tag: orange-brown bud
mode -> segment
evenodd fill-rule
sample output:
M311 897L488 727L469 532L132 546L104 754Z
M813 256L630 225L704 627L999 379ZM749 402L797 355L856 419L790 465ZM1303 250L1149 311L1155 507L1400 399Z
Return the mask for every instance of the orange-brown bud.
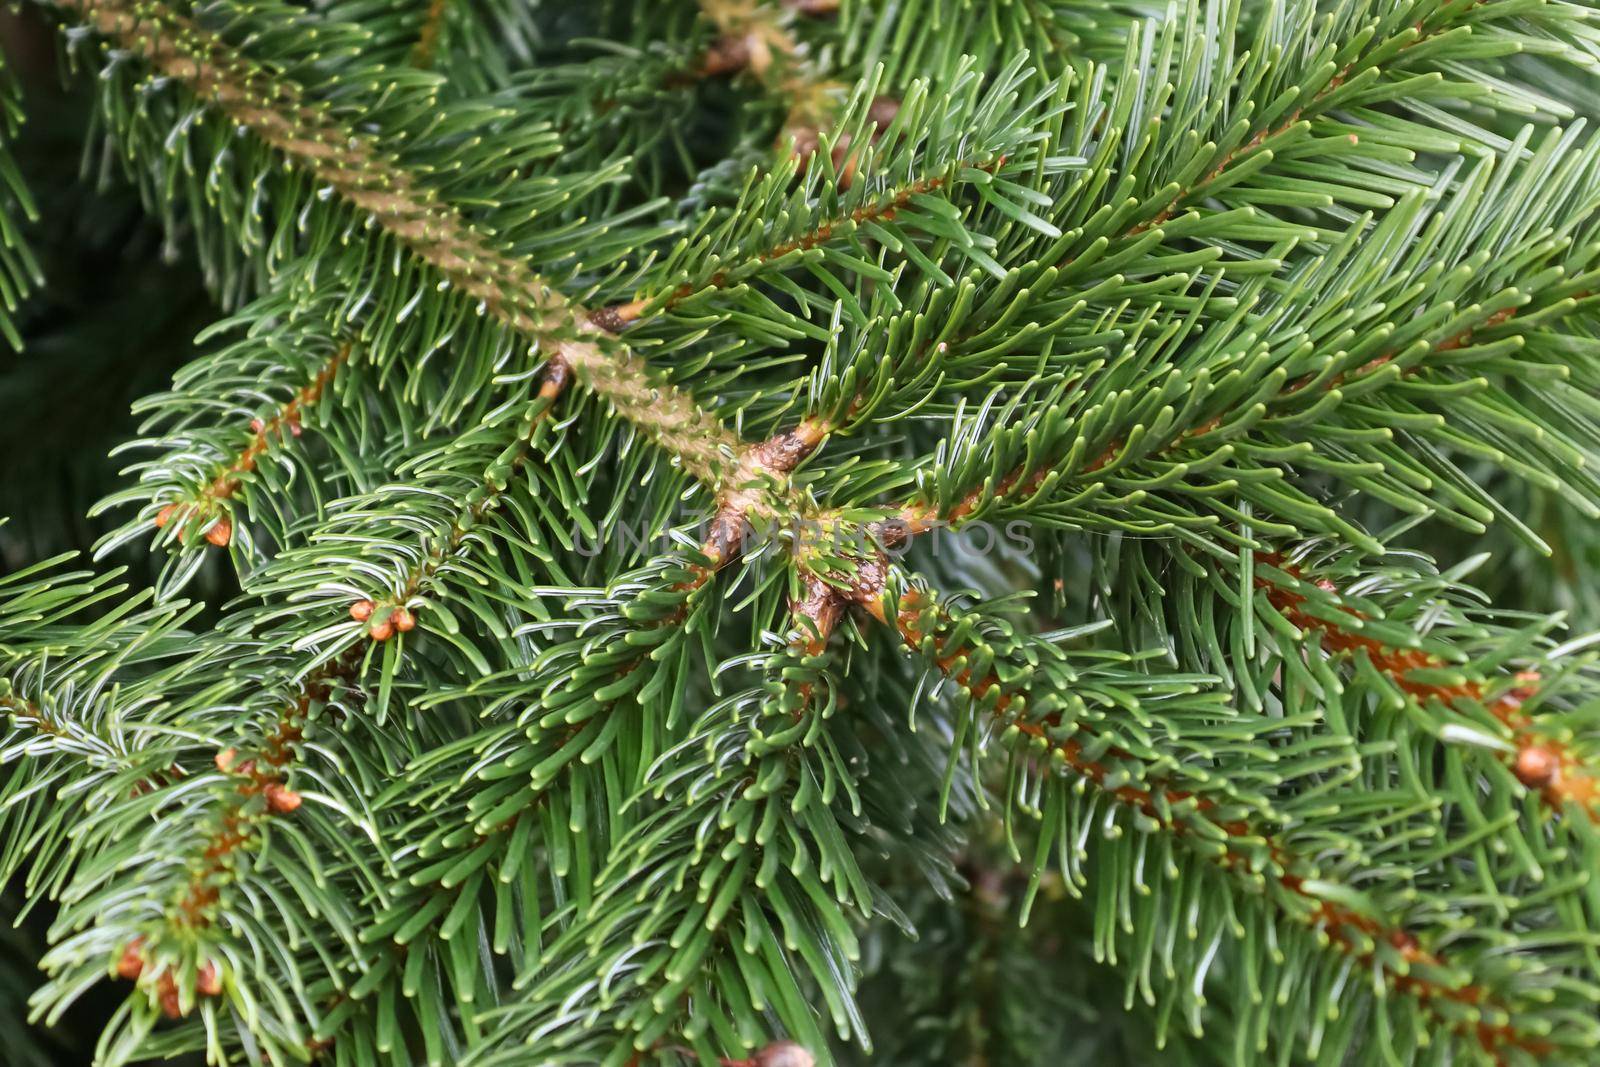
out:
M752 58L751 49L752 37L727 36L714 43L707 51L702 60L699 72L703 77L713 77L741 70L750 65Z
M1419 943L1415 936L1403 929L1397 928L1390 933L1389 938L1390 944L1396 949L1407 959L1413 959L1418 953Z
M196 988L199 993L206 996L218 996L223 991L219 972L213 963L207 962L200 966L197 973Z
M172 520L179 507L177 503L169 504L162 508L155 518L154 523L157 528L163 528L169 524Z
M217 547L225 547L231 542L232 528L231 522L227 517L223 517L210 527L205 536L207 541Z
M292 791L276 782L271 782L265 786L264 793L269 809L278 814L290 814L302 805L302 797L297 793Z
M218 770L224 773L232 772L238 754L236 748L230 747L217 753L215 757L215 764Z
M803 1046L793 1041L783 1040L769 1044L762 1049L749 1061L753 1067L815 1067L815 1057Z
M1519 671L1514 676L1514 681L1518 684L1505 695L1510 700L1514 700L1519 707L1524 702L1531 699L1537 694L1541 676L1537 671Z
M399 607L392 612L391 619L396 629L402 632L408 632L415 628L416 622L414 615L406 607Z
M1561 761L1558 755L1548 749L1537 746L1526 746L1518 752L1513 769L1516 776L1529 789L1545 789L1559 783L1561 771Z
M162 1012L169 1018L174 1019L182 1017L181 1003L176 983L169 971L161 975L158 984L159 1000Z
M392 622L387 618L371 625L368 632L371 638L377 641L386 641L392 637L394 630Z
M365 621L371 617L376 605L371 599L361 599L351 604L349 611L350 617L357 621Z
M117 964L117 973L120 978L131 981L136 981L142 973L144 964L143 953L144 937L136 937L125 946Z

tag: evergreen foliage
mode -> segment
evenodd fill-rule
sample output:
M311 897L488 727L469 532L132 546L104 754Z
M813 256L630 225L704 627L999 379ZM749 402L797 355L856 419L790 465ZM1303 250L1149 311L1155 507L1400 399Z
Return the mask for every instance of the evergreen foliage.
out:
M87 560L37 513L0 535L0 911L21 923L0 970L0 1020L31 1018L17 1061L144 1062L802 1067L811 1063L1592 1064L1600 1048L1600 535L1600 10L1586 0L658 0L48 0L26 10L55 28L61 72L87 98L79 182L101 205L75 232L38 224L24 175L59 202L52 151L19 136L12 83L0 110L0 332L115 376L207 298L219 309L165 389L140 399L114 482L71 505L100 525ZM68 323L46 312L65 247L123 232L136 199L179 266ZM40 365L19 362L0 397L72 418Z

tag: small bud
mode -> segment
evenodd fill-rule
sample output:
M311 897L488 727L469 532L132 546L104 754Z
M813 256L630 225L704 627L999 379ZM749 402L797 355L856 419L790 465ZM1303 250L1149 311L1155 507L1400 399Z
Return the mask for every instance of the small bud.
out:
M414 615L406 607L399 607L392 612L391 619L396 629L402 632L408 632L415 628L416 622Z
M214 964L208 962L201 965L197 972L196 987L199 993L206 996L218 996L222 991L222 987L219 973Z
M349 611L350 617L357 621L365 621L369 619L375 609L375 603L369 599L362 599L351 604Z
M625 328L627 324L616 307L608 306L592 310L589 314L590 322L605 332L614 334L619 333ZM543 395L545 386L541 386L541 395Z
M269 809L278 814L290 814L301 806L302 800L301 796L276 782L271 782L265 786L264 793Z
M157 515L154 521L157 528L163 528L171 522L179 506L178 504L175 503L164 506Z
M222 517L205 533L206 540L216 547L225 547L231 542L232 528L231 522L228 518Z
M136 937L125 946L117 964L117 973L120 978L131 981L136 981L140 976L143 970L144 963L142 950L144 943L144 937Z
M771 1043L757 1053L751 1061L752 1067L815 1067L815 1058L806 1048L792 1041L785 1040Z
M1419 948L1419 943L1414 935L1403 929L1396 928L1389 936L1389 942L1396 949L1408 960L1414 958Z
M1560 781L1561 763L1559 756L1548 749L1536 746L1528 746L1521 749L1517 755L1513 770L1520 783L1531 789L1545 789L1555 785Z
M224 773L231 773L238 754L236 748L230 747L217 753L215 757L215 764L218 770Z
M750 47L748 38L730 36L715 42L707 51L702 60L699 73L704 77L713 77L741 70L750 64Z
M162 1012L169 1018L174 1019L182 1017L181 1003L176 983L170 972L161 974L158 985L159 999Z
M388 618L370 625L368 633L372 639L378 641L386 641L393 635L394 627Z
M261 433L264 429L265 425L262 419L258 417L252 419L250 423L250 429L257 434Z

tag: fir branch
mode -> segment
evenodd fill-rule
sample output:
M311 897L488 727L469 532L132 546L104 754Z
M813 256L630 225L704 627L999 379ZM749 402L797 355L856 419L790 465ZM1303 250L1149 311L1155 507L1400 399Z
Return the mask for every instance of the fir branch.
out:
M1517 349L1538 323L1582 314L1595 273L1596 248L1574 231L1551 238L1530 217L1528 229L1474 233L1462 205L1474 203L1495 169L1503 175L1522 169L1509 159L1496 168L1481 167L1427 227L1411 231L1410 267L1389 264L1387 290L1405 284L1427 316L1407 315L1402 301L1385 308L1382 327L1312 342L1288 306L1271 307L1236 342L1213 330L1209 343L1237 354L1212 364L1200 356L1201 374L1234 376L1233 404L1207 404L1206 390L1190 391L1180 404L1111 371L1098 380L1065 382L1020 424L1000 422L988 437L997 455L976 452L970 481L949 478L928 486L941 503L914 502L894 514L910 532L990 513L993 506L1035 516L1055 508L1079 521L1104 521L1107 506L1132 506L1219 537L1234 536L1214 519L1158 504L1147 490L1155 488L1190 494L1232 520L1238 515L1210 499L1219 472L1238 477L1245 499L1284 522L1275 533L1330 529L1359 542L1364 535L1323 504L1293 488L1266 484L1281 463L1326 471L1385 498L1419 512L1431 507L1462 528L1480 529L1490 518L1515 519L1457 487L1462 480L1442 449L1478 454L1534 480L1567 481L1581 507L1600 508L1595 484L1565 460L1592 446L1593 433L1584 423L1561 415L1569 388L1561 379L1527 397L1529 411L1550 411L1549 427L1534 434L1525 415L1474 405L1475 427L1497 447L1479 447L1451 426L1442 397L1487 387L1484 377L1464 378L1463 370L1487 365L1479 352ZM1522 172L1523 183L1550 187L1540 206L1558 226L1570 218L1555 195L1574 194L1576 211L1593 198L1571 179L1592 170L1597 156L1593 143L1569 155L1554 172L1532 162ZM1549 283L1535 295L1478 278L1502 240L1549 259ZM1378 263L1365 249L1352 252L1350 240L1308 269L1306 277L1339 273L1350 255ZM1422 414L1413 379L1437 389L1439 413ZM1461 262L1446 276L1447 261L1429 255L1434 240L1448 241ZM1401 441L1418 443L1427 472L1410 470ZM1326 344L1327 356L1272 358L1273 340L1306 356ZM1407 215L1403 211L1380 226L1385 242L1398 234ZM1324 457L1313 442L1319 433L1336 437L1335 451ZM1434 281L1453 299L1421 304ZM1560 138L1550 138L1540 153L1561 159ZM1516 437L1532 439L1531 455L1514 454ZM1178 388L1175 369L1162 372L1161 388ZM1084 416L1077 433L1064 418L1075 409ZM1197 449L1185 457L1171 454L1186 443ZM1108 432L1113 417L1132 429ZM1510 364L1499 370L1509 383L1516 371ZM1402 470L1378 485L1385 468ZM1007 470L1004 455L1023 459ZM1126 366L1137 368L1136 355L1129 351ZM1587 367L1559 372L1587 376Z
M1506 730L1511 747L1492 751L1528 789L1536 791L1545 803L1557 809L1571 801L1593 821L1600 822L1600 768L1595 768L1558 739L1551 737L1522 708L1538 694L1540 675L1531 671L1518 672L1506 680L1467 676L1447 682L1421 680L1418 676L1447 671L1450 665L1435 654L1414 648L1398 648L1361 632L1362 614L1342 601L1337 584L1326 578L1311 579L1297 563L1275 552L1257 555L1256 587L1264 590L1273 608L1299 631L1317 635L1327 654L1359 653L1401 692L1425 705L1433 699L1444 705L1482 706ZM1295 586L1309 583L1332 598L1335 618L1308 609L1308 597Z
M215 770L236 783L221 795L220 805L209 813L210 829L192 843L196 853L188 858L173 896L165 902L160 931L146 924L143 932L116 948L115 974L148 990L168 1019L184 1018L205 999L222 997L226 990L266 977L234 973L226 962L230 955L215 950L216 928L223 919L218 910L228 889L238 893L244 878L238 868L241 854L262 848L270 819L289 817L301 807L303 797L287 785L304 738L304 730L315 706L325 703L336 689L350 685L360 658L354 649L345 654L314 669L292 687L272 728L246 754L231 746L215 754ZM175 763L176 776L140 781L132 794L170 792L184 777ZM170 957L176 946L192 946L199 942L199 959L176 963Z
M39 213L13 156L11 145L16 139L21 119L17 85L7 65L0 61L0 331L14 349L22 349L22 339L15 318L29 292L45 283L41 268L22 230L22 223L37 221Z
M170 932L211 927L224 890L239 879L235 869L238 853L258 846L270 817L290 815L301 806L301 796L287 784L311 709L326 703L335 689L356 684L366 657L366 646L350 642L337 654L296 675L273 726L248 753L232 747L216 754L216 770L238 781L210 815L214 827L196 846L199 854L186 866L187 882L165 914ZM521 420L515 442L486 473L481 490L440 541L409 570L392 602L357 601L349 610L373 642L382 642L417 625L410 608L474 526L481 522L510 482L510 476L525 459L528 446L566 383L568 372L564 363L551 363L537 398ZM156 970L156 986L164 1012L174 1016L186 1013L190 988L174 979L171 968ZM208 961L194 989L202 995L219 996L223 989L219 963ZM124 947L125 976L139 978L144 972L145 942ZM376 713L381 717L385 686L379 689ZM262 584L270 587L271 573Z
M233 524L223 504L241 487L241 477L253 471L260 457L271 448L274 437L282 433L300 436L303 413L316 405L340 368L349 358L353 344L347 342L338 347L311 379L265 419L258 417L252 420L250 439L237 455L223 465L208 484L192 499L167 503L157 515L154 524L159 528L174 523L180 537L202 534L211 545L226 547L231 541Z
M954 528L997 504L1011 502L1020 505L1047 500L1038 496L1056 471L1054 464L1034 460L1012 469L997 480L984 482L943 510L918 499L890 507L890 517L878 528L892 537L896 547L912 536L945 527ZM1144 440L1141 462L1157 462L1185 447L1203 447L1228 439L1224 416L1218 415L1180 431L1153 448ZM1329 377L1304 376L1284 386L1273 400L1293 398L1307 390L1334 391L1349 381L1378 371L1398 357L1402 349L1392 348L1352 370L1343 370ZM1517 314L1516 308L1506 308L1488 315L1481 323L1459 331L1430 348L1431 354L1447 353L1469 346L1480 331L1491 330L1511 322ZM1130 443L1129 436L1119 436L1077 467L1081 475L1097 475L1118 461ZM1414 362L1401 371L1407 377L1423 374L1431 365Z
M749 275L771 265L780 264L797 253L809 252L837 240L849 240L859 230L875 223L892 221L919 197L939 192L954 183L957 171L968 170L992 174L1005 165L1005 154L962 160L936 174L930 174L897 184L845 213L816 220L800 232L752 252L733 262L718 261L711 273L658 295L642 294L624 303L614 304L591 313L591 321L609 333L617 334L645 318L670 313L676 306L691 297L742 282Z
M1275 126L1258 128L1245 142L1224 152L1214 166L1192 185L1181 188L1151 216L1136 223L1125 235L1131 237L1161 226L1170 221L1185 202L1203 193L1236 166L1241 166L1257 153L1270 150L1270 145L1332 104L1336 93L1358 74L1378 70L1372 57L1380 55L1385 66L1403 64L1407 53L1433 39L1462 25L1457 19L1468 13L1480 0L1463 0L1455 5L1440 4L1430 27L1428 17L1400 29L1392 36L1367 48L1363 52L1332 71L1304 103L1298 104Z
M369 635L382 642L396 631L408 631L416 624L409 607L453 554L460 550L469 533L483 521L512 483L512 478L527 461L536 435L545 424L569 379L568 362L552 362L546 370L535 400L524 416L511 448L500 455L484 474L481 486L472 493L473 498L433 548L407 575L392 603L377 603L371 600L357 601L351 608L352 618L367 624Z
M100 31L168 77L189 85L197 97L221 109L233 122L257 136L371 216L453 284L517 330L541 339L571 324L565 301L524 264L508 259L453 208L395 164L371 137L337 127L325 110L304 103L298 87L285 78L272 75L163 4L128 0L61 0Z
M380 803L408 813L399 833L413 845L388 893L389 902L362 935L367 941L391 935L405 953L424 952L428 939L451 937L450 920L487 884L522 886L524 915L540 914L532 843L566 849L549 840L552 828L562 823L568 792L579 787L594 805L621 781L634 781L657 754L647 745L637 752L618 748L619 721L640 713L652 694L680 691L684 684L677 653L705 623L710 601L703 591L711 570L666 556L618 579L623 593L574 598L569 607L592 621L577 628L572 641L549 648L529 668L430 696L431 708L463 699L486 702L489 709L526 707L521 717L420 757ZM377 1016L381 999L366 994L337 1027L325 1026L318 1036L329 1043ZM544 950L537 930L524 933L521 956L527 966ZM556 898L586 896L591 887L577 880L557 890ZM496 933L495 951L509 953L515 944L502 922ZM460 806L467 822L438 821L433 813ZM413 920L423 908L431 918L422 925ZM464 865L452 858L465 853L472 859Z
M1592 12L1519 0L1195 1L1125 28L1123 10L1035 0L882 4L741 0L558 12L507 1L210 5L183 0L62 0L72 53L110 38L95 97L125 169L174 233L187 225L227 300L272 288L241 316L250 340L204 358L154 401L159 453L119 495L141 509L104 547L167 526L162 595L199 567L207 531L228 544L243 592L220 616L122 594L113 580L0 578L0 870L60 907L37 1011L52 1018L110 973L136 981L96 1057L465 1062L704 1063L760 1067L868 1037L856 989L863 959L904 966L901 908L953 885L964 825L995 796L1012 858L1093 904L1081 939L1122 971L1158 1044L1178 1019L1232 1060L1586 1062L1600 1044L1592 859L1600 805L1594 639L1552 639L1560 619L1500 611L1427 562L1386 550L1412 536L1388 511L1492 540L1543 541L1492 468L1600 516L1598 142L1550 125L1587 110L1575 79L1535 89L1557 66L1595 67ZM1027 520L1038 543L947 555L919 542L927 581L897 571L888 550L996 515ZM1073 1059L1079 1037L1037 1027L1021 1058ZM1065 629L1042 634L1021 606L1033 585L1049 591ZM798 157L773 160L772 127L782 112ZM990 589L987 605L928 593L933 585ZM703 81L727 73L766 91L726 92ZM316 433L297 446L293 428L314 404Z
M146 594L127 595L129 589L109 576L57 572L49 584L37 582L58 560L0 581L0 668L0 708L8 712L9 731L0 747L0 823L7 846L0 850L0 881L24 870L30 892L59 882L75 856L99 845L97 829L85 822L73 836L40 832L37 819L44 810L70 810L76 800L97 789L125 800L170 785L184 777L184 769L140 741L146 728L159 735L161 727L146 719L128 728L120 715L140 701L130 694L151 677L162 678L164 668L189 642L181 628L199 613L198 605L149 605ZM71 604L98 607L102 614L82 627L83 645L64 645L55 636L52 615ZM45 623L36 643L9 645L4 625L8 614Z
M706 712L690 735L656 763L651 792L675 801L646 817L614 848L589 905L568 925L539 966L525 977L526 998L495 1013L508 1024L468 1061L479 1067L561 1056L619 1060L624 1050L645 1051L676 1029L684 993L718 1017L742 1002L768 1006L806 1048L821 1049L825 1044L810 1012L786 992L788 966L802 966L814 976L841 974L858 953L846 916L870 908L871 893L845 844L844 829L819 793L819 782L850 773L819 733L820 717L796 724L787 707L788 686L775 676L772 685L731 695ZM848 1033L855 1015L848 988L825 990L829 1013L841 1034ZM794 877L794 863L804 854L832 890L808 889ZM658 895L650 891L666 877L700 887L695 894ZM763 658L763 672L788 673L786 650ZM691 757L706 747L715 752L713 775L704 775ZM697 1052L713 1061L702 1024L693 1030ZM758 849L739 839L759 826ZM736 1032L725 1024L709 1028L712 1035ZM691 939L672 938L672 931L698 931ZM655 935L634 940L629 930Z
M1269 118L1296 101L1288 89L1275 100L1241 101L1238 118L1213 145L1201 145L1190 153L1195 170L1208 154L1210 171L1220 177L1244 171L1251 160L1271 162L1270 155L1258 155L1256 148L1306 127L1310 119L1336 104L1351 105L1385 72L1411 58L1417 45L1435 40L1460 23L1469 5L1418 5L1417 28L1398 26L1398 17L1390 14L1364 25L1351 20L1350 28L1362 30L1339 49L1328 43L1326 51L1351 57L1307 72L1293 92L1306 99L1295 108L1293 120L1276 129L1262 123L1261 115ZM1203 196L1214 180L1187 185L1171 181L1148 196L1134 196L1114 210L1108 205L1092 216L1068 215L1080 223L1075 230L1045 248L1044 262L1055 264L1048 270L1031 263L1013 284L1043 291L1058 277L1063 281L1083 262L1100 261L1111 254L1125 270L1130 255L1149 244L1152 248L1202 225L1206 216L1192 210L1174 224L1173 217L1181 203ZM994 332L992 320L981 316L971 325L922 333L920 350L895 359L910 368L948 360L953 352L976 336ZM1100 140L1096 161L1111 164L1113 148L1136 131L1111 129ZM1109 463L1114 441L1081 458L1082 464ZM1131 168L1123 182L1154 182L1160 178ZM1484 14L1486 19L1509 17L1512 10L1503 7ZM1341 92L1341 79L1355 78L1356 86ZM1160 131L1152 125L1144 137L1157 140ZM1247 142L1253 128L1260 142ZM1015 305L998 304L1015 315ZM1249 204L1252 198L1246 193L1237 198ZM1077 136L1087 138L1091 132L1084 128ZM1126 255L1118 255L1116 249L1128 247ZM1116 106L1115 99L1100 106ZM1029 334L1025 328L1017 340Z
M550 358L570 365L584 384L598 392L698 479L717 486L728 471L728 457L740 451L738 439L676 387L652 381L640 360L616 344L585 338L591 330L582 314L523 262L507 256L447 202L400 167L372 137L339 127L326 110L304 103L299 88L285 77L272 75L163 4L132 0L61 0L98 29L223 111L234 123L251 132L362 211L492 315L551 352Z
M347 341L339 345L312 376L270 415L251 420L252 438L232 459L222 463L212 479L191 498L168 503L158 512L154 521L158 529L173 523L180 539L187 540L198 533L214 546L225 547L231 542L233 523L229 512L219 505L231 498L241 485L241 477L254 471L258 458L270 448L274 437L282 430L300 437L303 412L315 406L343 364L349 359L354 343ZM430 0L412 59L415 66L425 69L431 64L447 0Z
M1265 895L1287 918L1326 935L1328 947L1377 974L1388 988L1412 998L1440 1025L1498 1057L1512 1049L1543 1058L1555 1048L1545 1036L1523 1027L1520 1013L1471 975L1456 981L1433 979L1428 971L1460 974L1461 967L1420 946L1414 936L1386 919L1340 903L1341 891L1318 874L1317 864L1251 820L1218 818L1216 801L1156 772L1146 785L1129 784L1124 766L1133 754L1097 741L1095 732L1081 721L1064 737L1063 724L1049 717L1029 721L1020 713L1029 693L1023 684L1002 679L994 652L976 643L974 629L956 618L938 598L912 588L896 600L882 594L863 602L868 612L892 628L1010 737L1025 737L1024 747L1047 750L1056 764L1101 790L1111 801L1148 819L1148 826L1173 835L1181 842L1223 843L1223 850L1203 846L1199 853L1228 873L1242 875L1246 887L1253 889L1263 875L1275 891ZM1268 862L1263 870L1254 858L1263 854Z
M139 429L147 436L118 449L156 453L125 468L137 482L97 503L91 515L134 504L139 511L96 544L97 558L147 537L152 525L166 530L155 542L172 551L157 582L165 596L173 595L202 571L207 546L225 543L242 577L303 536L307 510L320 516L326 496L365 489L368 472L348 457L351 447L366 451L364 419L405 426L410 419L399 390L386 389L351 330L328 326L338 298L328 289L321 299L299 305L285 286L278 286L235 317L208 330L202 340L226 332L235 339L180 369L170 391L145 398L134 409L147 417ZM393 448L379 449L382 463L407 447L410 432Z

